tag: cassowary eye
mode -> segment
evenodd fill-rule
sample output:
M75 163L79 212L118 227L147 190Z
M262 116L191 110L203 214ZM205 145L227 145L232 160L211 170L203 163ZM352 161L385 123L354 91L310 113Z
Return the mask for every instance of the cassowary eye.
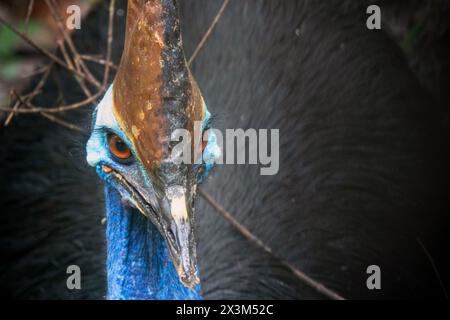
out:
M131 151L123 140L118 137L117 135L113 134L109 134L108 137L109 152L115 157L120 160L127 160L132 156Z

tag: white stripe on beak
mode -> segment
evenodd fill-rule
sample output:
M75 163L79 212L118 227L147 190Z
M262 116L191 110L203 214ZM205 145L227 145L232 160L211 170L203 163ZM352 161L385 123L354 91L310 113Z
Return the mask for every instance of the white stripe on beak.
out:
M177 221L184 221L188 220L188 214L186 204L185 189L180 186L173 186L168 188L167 193L167 197L170 203L170 209L172 218Z

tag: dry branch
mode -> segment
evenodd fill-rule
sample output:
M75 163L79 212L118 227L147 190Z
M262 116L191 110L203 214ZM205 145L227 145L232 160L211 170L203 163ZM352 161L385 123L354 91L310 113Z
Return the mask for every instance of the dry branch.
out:
M41 47L31 40L27 35L22 32L18 30L1 17L0 18L0 23L7 27L17 35L24 41L32 47L37 51L47 57L51 60L65 69L71 72L75 72L74 71L70 70L69 66L63 61L55 55L49 51L44 48ZM82 78L85 79L86 75L76 72L75 73Z
M240 234L260 248L278 260L293 273L296 277L309 286L330 299L335 300L345 300L342 296L310 277L273 252L273 250L256 236L248 229L235 219L232 214L225 210L211 195L199 188L198 189L199 194L207 201L207 203L211 206L220 214L220 216L230 223Z
M54 0L45 0L52 16L64 40L58 43L59 49L64 60L61 59L51 52L37 45L24 33L20 31L0 17L0 23L6 26L37 51L46 56L52 61L51 65L56 64L62 67L72 74L86 96L86 99L70 104L64 104L58 103L57 105L50 107L35 106L31 101L39 94L47 79L52 67L46 67L43 69L35 72L45 71L45 75L41 79L35 89L29 94L21 96L12 88L12 94L15 98L10 107L0 107L1 111L9 112L3 126L9 125L13 118L14 114L21 113L37 113L52 121L70 129L78 131L83 131L82 129L59 118L51 114L74 110L91 104L101 97L106 90L110 69L116 67L111 60L113 37L113 28L115 0L111 1L109 7L108 34L106 60L92 58L87 55L81 55L76 48L70 36L64 27L63 20L55 8L56 4ZM101 84L92 74L87 65L83 62L86 60L94 61L105 66L103 78ZM94 95L90 90L86 83L87 81L99 89ZM30 1L28 6L27 21L33 9L34 2ZM66 44L70 51L66 50Z
M229 0L224 0L222 5L212 22L208 29L197 46L188 62L189 67L193 62L204 45L222 16L224 11L226 8L229 2Z

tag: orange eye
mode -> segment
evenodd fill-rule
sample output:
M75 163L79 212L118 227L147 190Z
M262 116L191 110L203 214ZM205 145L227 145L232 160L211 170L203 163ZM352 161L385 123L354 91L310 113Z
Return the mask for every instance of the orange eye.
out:
M116 135L115 134L111 134L109 135L108 136L108 142L110 153L116 157L121 160L125 160L131 157L131 151L128 147L125 142Z

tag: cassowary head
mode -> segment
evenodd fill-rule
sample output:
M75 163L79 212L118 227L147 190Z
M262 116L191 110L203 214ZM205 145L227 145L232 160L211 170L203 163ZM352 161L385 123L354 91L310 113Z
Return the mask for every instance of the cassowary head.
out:
M193 231L193 203L198 183L208 171L206 165L195 165L174 161L173 148L178 142L170 140L177 129L185 129L191 133L194 142L194 126L196 122L202 123L202 130L205 130L210 117L199 89L188 68L183 50L176 0L130 0L128 4L125 43L120 65L115 80L96 109L94 115L94 127L87 145L87 160L90 165L96 167L98 173L108 186L112 186L120 195L123 204L135 208L152 222L164 239L179 278L186 287L191 288L198 283L196 261L196 249ZM192 163L211 149L207 140L198 139L200 145L195 148L200 151L192 154Z

